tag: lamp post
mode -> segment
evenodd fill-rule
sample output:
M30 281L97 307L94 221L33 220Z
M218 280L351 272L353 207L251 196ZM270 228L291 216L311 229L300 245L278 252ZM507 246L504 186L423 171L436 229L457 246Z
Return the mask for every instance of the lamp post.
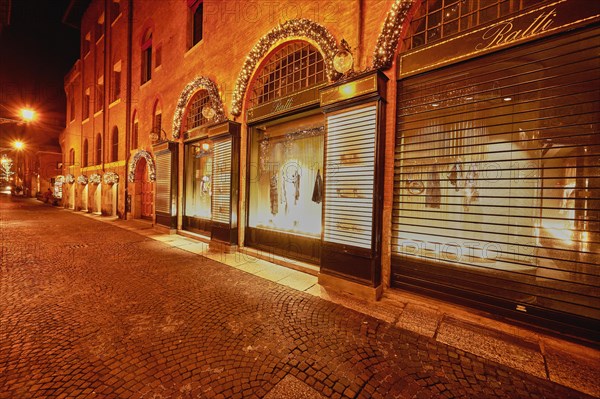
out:
M22 141L18 140L13 143L13 146L16 151L16 173L15 186L17 187L21 187L22 190L24 190L23 185L23 179L22 175L23 169L21 163L21 157L20 155L25 146L25 145Z

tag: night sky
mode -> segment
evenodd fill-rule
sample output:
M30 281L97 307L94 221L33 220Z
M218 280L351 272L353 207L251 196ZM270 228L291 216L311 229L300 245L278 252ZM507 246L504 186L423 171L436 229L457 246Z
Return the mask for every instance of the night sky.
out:
M53 126L64 126L66 103L63 85L64 77L74 64L79 55L79 31L60 22L70 1L66 0L12 0L10 25L0 31L0 116L9 117L7 108L12 110L27 106L36 110L39 116L38 129L43 128L49 136Z

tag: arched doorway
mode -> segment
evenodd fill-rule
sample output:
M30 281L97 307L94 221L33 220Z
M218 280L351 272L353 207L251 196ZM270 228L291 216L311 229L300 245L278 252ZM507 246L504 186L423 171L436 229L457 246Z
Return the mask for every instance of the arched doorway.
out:
M153 213L153 190L152 183L149 179L148 166L146 159L142 157L137 164L135 174L135 197L134 218L152 219Z
M88 186L87 184L83 187L82 191L81 200L81 210L87 212L88 210Z

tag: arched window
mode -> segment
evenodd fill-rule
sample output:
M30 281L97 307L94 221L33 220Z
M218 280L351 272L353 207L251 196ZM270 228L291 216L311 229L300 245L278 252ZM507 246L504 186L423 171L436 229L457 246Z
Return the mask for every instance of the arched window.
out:
M520 10L530 5L530 2L526 2L515 0L458 1L452 0L423 0L412 20L403 44L404 51L423 46L443 38L489 22Z
M119 135L118 129L116 126L113 128L112 137L112 145L111 158L111 162L115 162L118 161L118 153L119 143L118 145Z
M141 48L141 83L143 84L151 79L152 69L152 32L149 28L144 36Z
M134 112L134 117L132 118L131 135L130 146L130 150L134 150L134 149L138 148L138 141L139 139L138 135L139 131L139 124L137 112Z
M210 103L210 99L207 90L198 90L192 97L188 104L188 107L186 113L186 130L190 130L197 127L202 126L210 121L201 113L203 108Z
M75 151L72 147L69 152L69 166L75 164Z
M89 140L85 139L83 145L82 157L83 157L82 161L83 167L89 166L89 150L88 141Z
M96 158L95 160L97 165L101 164L102 162L102 137L100 133L98 133L96 137Z
M309 43L300 41L290 43L281 48L271 55L269 59L263 67L254 84L254 88L250 98L250 108L279 98L306 88L316 86L326 81L326 73L323 58L319 51Z

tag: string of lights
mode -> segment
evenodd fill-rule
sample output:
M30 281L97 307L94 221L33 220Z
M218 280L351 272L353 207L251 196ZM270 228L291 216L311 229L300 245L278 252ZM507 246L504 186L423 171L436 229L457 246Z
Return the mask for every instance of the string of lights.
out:
M270 49L279 42L286 39L296 38L309 39L315 42L317 46L325 56L324 60L326 68L326 72L329 80L334 81L340 74L333 68L333 59L339 50L335 39L331 33L324 27L314 22L307 19L293 19L279 25L264 36L258 41L247 56L236 82L232 98L231 113L236 116L240 116L242 107L243 97L252 75L257 66Z
M172 136L175 140L180 137L180 132L184 113L189 100L197 90L202 89L206 90L208 93L212 107L215 112L212 120L217 123L225 121L227 119L225 115L224 108L217 86L210 78L200 76L196 78L185 86L179 97L176 107L173 120L173 129Z
M382 68L385 69L390 67L393 61L393 58L397 48L401 31L401 27L406 17L409 10L414 3L414 0L396 0L389 11L379 36L373 56L373 68L378 69Z

